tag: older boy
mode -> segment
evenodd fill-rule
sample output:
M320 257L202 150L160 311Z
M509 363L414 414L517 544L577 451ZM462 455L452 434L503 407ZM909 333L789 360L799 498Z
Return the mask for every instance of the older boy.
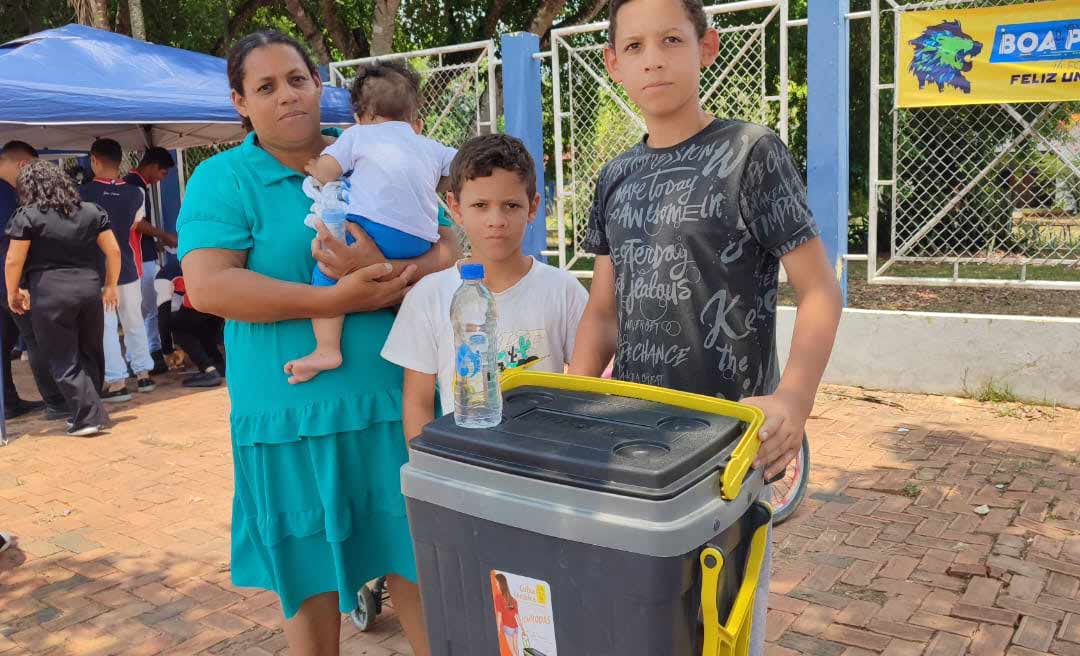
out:
M803 181L784 144L768 128L739 121L714 118L703 109L699 98L700 71L718 58L719 36L710 28L700 0L611 0L609 42L604 54L607 69L644 115L648 133L640 144L606 164L598 181L585 248L596 255L590 300L579 331L570 372L598 376L614 356L616 378L738 400L760 406L767 415L756 465L770 478L782 472L797 451L832 345L841 307L840 293L808 206ZM775 349L775 319L779 267L782 262L800 301L790 358L781 376ZM761 654L768 580L766 570L758 594L751 654Z

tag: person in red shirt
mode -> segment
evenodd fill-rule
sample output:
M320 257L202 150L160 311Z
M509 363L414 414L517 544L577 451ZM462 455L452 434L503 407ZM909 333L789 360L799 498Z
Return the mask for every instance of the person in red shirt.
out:
M155 375L167 372L169 367L165 364L157 316L157 309L159 305L154 286L154 281L160 269L158 244L171 248L177 248L177 236L154 225L152 208L154 203L153 186L163 181L176 163L169 151L160 147L151 147L144 152L137 166L124 176L124 182L143 190L145 198L145 220L134 224L133 245L138 244L136 256L140 261L141 271L142 312L149 346L155 366L151 373Z

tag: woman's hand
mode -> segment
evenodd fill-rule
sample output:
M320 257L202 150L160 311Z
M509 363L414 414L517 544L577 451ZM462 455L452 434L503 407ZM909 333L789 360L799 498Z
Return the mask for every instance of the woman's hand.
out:
M117 309L118 305L118 288L115 286L106 286L103 290L102 297L104 306L107 311L113 311Z
M312 255L322 266L324 273L334 279L340 279L357 270L387 261L373 241L359 225L351 222L346 223L347 230L356 241L351 245L347 245L337 239L327 231L320 219L315 223L318 234L311 244Z
M337 314L345 314L372 311L392 307L399 304L410 287L417 267L409 265L398 275L386 280L381 280L393 271L392 265L384 262L368 266L343 276L332 289L336 299Z
M8 296L8 305L12 312L20 315L24 314L30 310L30 299L29 292L25 289L19 289Z

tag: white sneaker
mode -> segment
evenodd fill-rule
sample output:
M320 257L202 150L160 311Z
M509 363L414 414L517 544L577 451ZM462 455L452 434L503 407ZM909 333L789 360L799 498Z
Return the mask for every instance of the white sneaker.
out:
M15 536L8 533L0 532L0 537L3 541L3 545L0 545L0 553L5 551L14 545L17 544L17 540Z
M95 435L101 432L102 428L100 425L89 425L78 427L71 425L67 431L67 435L74 437L87 437Z

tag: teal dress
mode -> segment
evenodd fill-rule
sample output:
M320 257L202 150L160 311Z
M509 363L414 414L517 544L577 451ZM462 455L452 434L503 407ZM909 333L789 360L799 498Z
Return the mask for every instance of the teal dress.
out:
M232 517L231 574L233 585L271 590L279 595L286 618L293 616L307 597L336 590L342 613L356 608L359 586L382 575L395 574L416 581L416 570L398 472L408 458L401 420L402 370L379 357L395 316L389 310L349 315L345 321L341 343L344 365L301 385L289 385L282 365L311 351L315 344L310 320L257 323L226 321L225 334L235 486ZM302 192L303 175L283 165L258 145L252 132L241 145L200 163L188 184L178 224L181 259L194 250L207 248L246 251L248 269L278 280L309 284L314 261L310 254L311 230L302 223L312 203Z

